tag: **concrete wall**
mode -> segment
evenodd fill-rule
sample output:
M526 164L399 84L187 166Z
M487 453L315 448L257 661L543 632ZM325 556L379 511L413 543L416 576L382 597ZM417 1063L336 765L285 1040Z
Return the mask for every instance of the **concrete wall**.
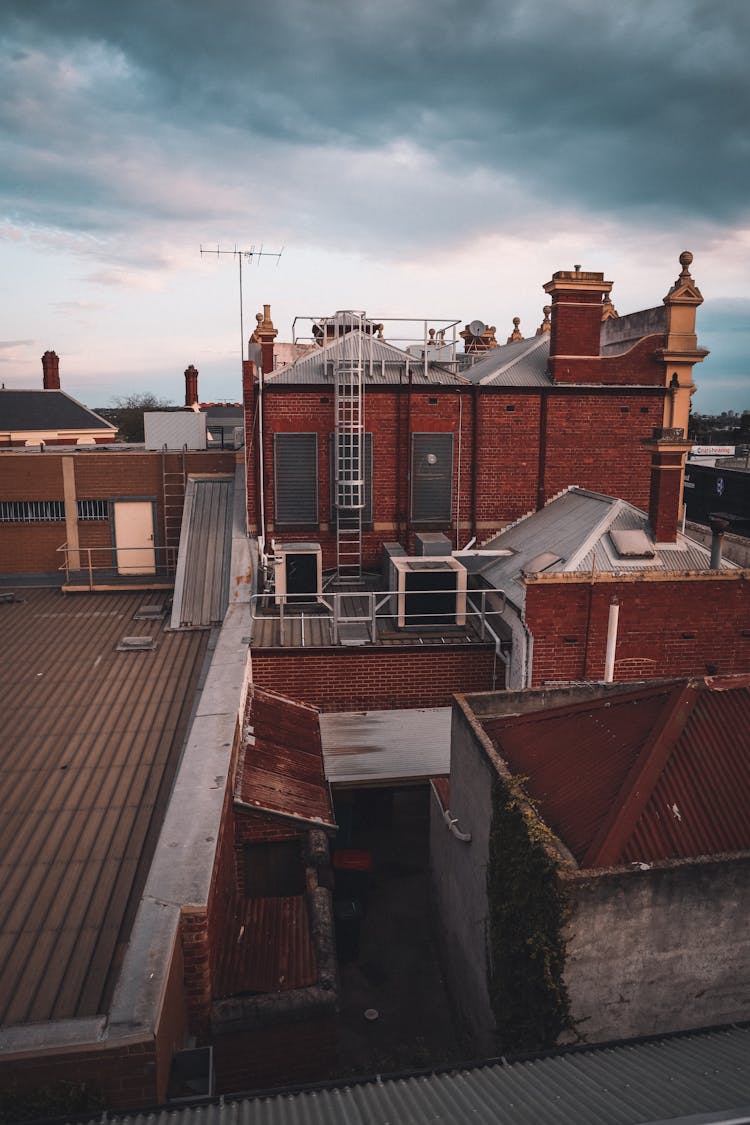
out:
M496 1049L494 1034L495 1020L489 1004L487 985L487 901L486 874L492 813L491 798L493 771L487 759L478 750L476 732L458 700L453 703L451 754L450 813L457 818L459 830L472 833L471 843L462 842L449 832L434 794L431 804L430 849L431 874L436 901L438 933L448 985L455 1005L466 1026L475 1037L475 1049L480 1054L492 1054Z
M578 1032L589 1041L633 1036L749 1019L750 1013L750 932L744 907L750 895L750 855L732 859L723 858L676 862L648 870L611 871L573 877L574 914L569 926L565 976Z

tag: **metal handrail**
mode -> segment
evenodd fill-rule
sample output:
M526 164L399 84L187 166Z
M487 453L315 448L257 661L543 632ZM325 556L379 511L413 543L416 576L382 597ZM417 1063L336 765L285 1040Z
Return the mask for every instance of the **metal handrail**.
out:
M89 590L95 588L97 576L120 577L127 577L130 570L135 575L171 576L176 572L177 548L173 546L150 546L149 550L154 552L154 570L144 572L139 563L129 567L122 562L122 556L130 552L142 552L145 548L138 547L128 548L107 546L89 547L78 546L72 547L66 541L56 548L56 554L62 554L63 560L56 569L65 573L66 583L70 581L71 574L87 573ZM107 561L97 562L100 555Z
M293 616L300 624L304 644L306 614L302 605L313 600L329 612L331 642L336 645L340 643L341 627L352 624L367 625L372 643L377 640L379 621L401 617L405 619L406 627L419 627L421 620L410 626L407 619L423 619L425 613L400 613L392 607L391 600L405 593L399 590L375 591L354 590L329 592L325 594L277 594L273 592L252 595L250 599L252 616L257 618L259 608L270 603L279 616L279 640L283 647L286 637L286 622L289 608L295 606L300 608ZM495 590L486 589L466 591L466 607L461 614L467 618L478 618L481 639L489 638L494 641L497 652L501 651L502 640L488 619L502 615L506 606L506 594ZM343 599L358 599L367 601L366 612L353 615L342 613ZM440 594L457 595L454 588L419 591L419 595ZM429 615L437 619L455 619L455 611L439 611ZM490 599L500 601L500 605L488 604Z

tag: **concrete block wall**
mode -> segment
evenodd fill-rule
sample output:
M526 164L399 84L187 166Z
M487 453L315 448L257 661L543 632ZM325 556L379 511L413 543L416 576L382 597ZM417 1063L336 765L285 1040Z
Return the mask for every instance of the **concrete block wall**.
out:
M443 964L452 1000L462 1021L473 1037L477 1057L494 1055L497 1045L494 1035L495 1021L488 998L487 929L488 910L486 876L492 815L491 799L493 775L487 760L477 751L476 736L458 701L453 704L451 749L450 811L462 832L471 833L471 841L467 843L459 840L448 830L437 800L432 793L430 813L430 872L435 897L437 929Z
M750 937L744 911L737 907L750 895L750 855L717 857L695 861L675 861L646 870L615 870L598 873L581 873L571 878L574 908L568 928L565 976L577 1033L590 1042L747 1020L750 1009Z

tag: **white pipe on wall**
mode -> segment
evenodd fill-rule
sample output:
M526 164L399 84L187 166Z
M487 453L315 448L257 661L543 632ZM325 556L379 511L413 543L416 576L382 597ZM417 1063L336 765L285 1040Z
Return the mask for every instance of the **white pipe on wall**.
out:
M604 682L612 682L614 674L615 652L616 648L619 616L619 604L616 597L613 597L609 610L607 638L605 659Z

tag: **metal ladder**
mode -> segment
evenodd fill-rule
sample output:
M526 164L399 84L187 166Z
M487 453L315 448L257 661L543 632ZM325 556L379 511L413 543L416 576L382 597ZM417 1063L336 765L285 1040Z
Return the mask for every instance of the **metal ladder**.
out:
M334 441L335 489L334 493L337 525L337 572L339 581L360 582L362 573L362 517L365 496L364 479L364 415L362 337L358 334L353 350L357 353L352 358L340 359L335 364L334 376L335 388L335 428Z
M165 445L162 449L162 482L164 547L174 549L175 553L179 545L187 477L186 460L186 446L179 451L169 451ZM177 457L177 470L173 467ZM167 460L171 459L171 468Z

